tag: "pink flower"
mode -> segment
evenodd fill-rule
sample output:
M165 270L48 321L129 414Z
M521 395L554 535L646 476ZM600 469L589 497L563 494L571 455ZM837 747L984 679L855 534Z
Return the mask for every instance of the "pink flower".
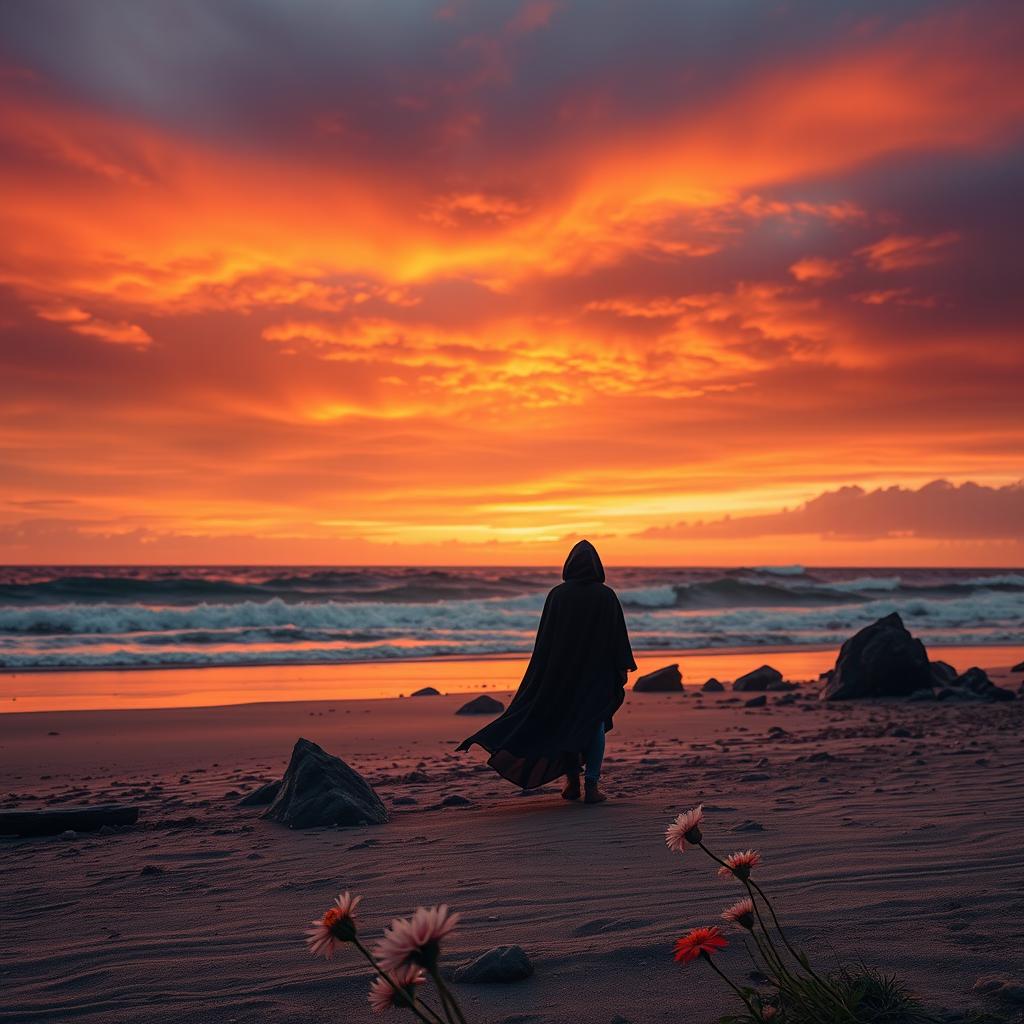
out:
M745 898L727 908L721 915L724 921L736 924L748 930L753 930L755 917L755 910L751 898Z
M327 959L331 959L339 946L352 941L356 934L354 916L361 897L352 897L347 890L335 900L335 905L327 910L321 920L312 921L313 928L306 931L306 941L311 953L315 955L322 955Z
M383 970L391 971L410 963L432 969L436 966L442 940L454 930L460 918L459 913L450 913L446 904L427 908L419 907L410 919L401 918L393 920L376 946L374 952Z
M724 858L724 866L718 869L718 877L725 878L735 877L745 882L750 876L751 870L760 862L761 856L757 851L749 850L736 852Z
M694 844L701 842L702 836L699 826L703 820L703 805L701 804L679 815L668 827L665 832L666 844L671 851L682 853L687 842Z
M377 976L371 984L368 996L372 1012L379 1013L396 1006L407 1007L408 1005L391 984L383 978ZM414 988L425 981L425 972L415 965L408 964L390 973L391 980L412 999L415 999Z

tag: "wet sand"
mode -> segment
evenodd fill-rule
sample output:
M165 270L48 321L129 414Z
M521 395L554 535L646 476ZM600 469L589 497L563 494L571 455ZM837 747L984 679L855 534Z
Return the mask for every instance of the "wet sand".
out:
M0 713L11 712L136 708L201 707L283 700L328 700L395 697L429 685L448 693L515 688L521 679L527 658L523 654L498 657L366 662L342 664L139 669L0 673ZM695 651L665 651L636 653L640 675L671 662L681 663L686 686L702 684L709 677L730 680L768 661L791 680L812 679L835 664L835 647L789 648L729 648ZM947 661L962 670L975 665L1013 665L1024 659L1024 645L1000 647L929 647L930 658Z

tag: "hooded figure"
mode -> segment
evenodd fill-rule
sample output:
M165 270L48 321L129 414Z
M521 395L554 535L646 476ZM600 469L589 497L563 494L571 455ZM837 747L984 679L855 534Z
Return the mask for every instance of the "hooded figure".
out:
M587 802L596 803L605 799L597 787L605 733L613 728L613 715L623 702L627 671L636 670L621 606L614 591L604 584L605 572L596 548L584 539L571 549L562 571L563 582L551 590L545 602L530 662L515 697L502 715L463 742L458 749L463 751L476 742L490 753L488 764L505 778L524 789L538 787L564 774L569 778L562 797L578 799L581 762L587 761Z

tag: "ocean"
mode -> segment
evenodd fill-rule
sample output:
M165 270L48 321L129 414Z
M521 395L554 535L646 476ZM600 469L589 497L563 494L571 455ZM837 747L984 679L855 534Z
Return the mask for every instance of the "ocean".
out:
M198 567L18 567L0 567L0 669L7 671L206 667L261 665L314 665L453 656L483 657L529 653L546 591L560 581L556 572L538 568ZM748 568L620 568L609 571L608 583L618 591L636 652L754 648L793 649L834 646L882 615L898 610L910 630L931 646L1014 646L1024 641L1024 570L804 568L798 565Z

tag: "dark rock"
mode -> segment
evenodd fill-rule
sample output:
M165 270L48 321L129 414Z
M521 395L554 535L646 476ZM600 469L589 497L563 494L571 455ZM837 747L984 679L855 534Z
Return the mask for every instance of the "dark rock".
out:
M981 995L991 995L1010 1003L1019 1005L1024 1003L1024 985L1011 979L991 975L978 978L973 987L975 993Z
M481 695L461 706L455 713L461 715L488 714L486 715L500 714L504 709L504 705L499 701L494 698L487 695Z
M436 696L441 695L439 690L431 686L426 686L412 693L411 696L415 697Z
M918 690L910 694L907 698L908 701L934 701L936 698L936 693L932 690Z
M393 805L398 806L410 806L418 804L417 799L411 796L405 795L398 795L392 801Z
M56 807L34 810L0 810L0 835L31 836L58 835L69 831L80 832L94 832L106 825L113 827L134 825L138 821L139 808L122 805L110 804L106 805Z
M702 692L723 692L725 689L724 685L718 680L712 676L702 686Z
M942 661L931 661L929 664L933 684L938 687L952 684L957 676L957 670L951 665Z
M1013 666L1009 671L1016 672L1024 672L1024 661L1022 661Z
M767 697L763 694L744 701L744 706L752 708L763 707L767 704Z
M328 754L312 741L300 738L295 745L278 794L262 817L298 829L320 826L382 824L388 822L388 812L376 793L363 777L339 758Z
M958 690L968 692L981 699L991 701L1013 700L1017 697L1011 690L995 685L984 670L977 667L973 667L954 679L950 686Z
M268 805L272 803L279 793L282 784L282 780L274 780L265 783L238 801L238 806L243 807Z
M441 801L441 807L464 807L471 806L472 801L461 795L457 794L451 794L444 797Z
M677 663L674 663L637 678L633 687L634 692L678 692L683 691L682 676Z
M165 874L165 869L157 865L147 864L140 871L140 876L153 876Z
M821 695L824 700L836 700L898 696L906 696L918 690L933 688L931 668L924 645L907 631L898 613L894 612L863 629L843 643L836 662L834 673Z
M782 682L782 676L779 671L767 665L762 666L737 678L733 684L733 690L739 692L747 692L751 691L762 692L769 690L775 684Z
M507 983L525 979L533 974L533 966L524 950L519 945L502 945L489 950L473 961L457 969L453 975L456 982L471 984L488 983Z

